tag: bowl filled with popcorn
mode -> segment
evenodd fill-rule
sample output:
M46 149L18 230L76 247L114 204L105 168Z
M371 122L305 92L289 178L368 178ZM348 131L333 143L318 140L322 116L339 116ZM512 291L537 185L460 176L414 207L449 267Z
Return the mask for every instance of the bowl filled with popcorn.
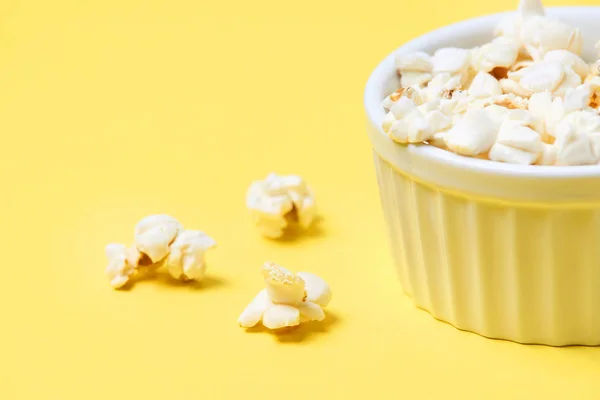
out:
M600 94L600 71L594 44L600 39L600 7L544 8L538 0L523 0L516 12L484 16L439 29L407 43L380 63L369 79L365 92L365 105L384 214L402 287L420 308L458 328L493 338L550 345L600 345Z

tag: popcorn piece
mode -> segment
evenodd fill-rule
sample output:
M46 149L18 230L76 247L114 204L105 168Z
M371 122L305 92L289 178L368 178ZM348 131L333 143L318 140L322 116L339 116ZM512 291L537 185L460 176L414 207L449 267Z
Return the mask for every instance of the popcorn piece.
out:
M574 88L570 88L566 89L564 99L564 112L569 113L575 111L583 110L589 106L593 93L592 86L588 84L583 84Z
M588 134L576 131L573 125L561 122L557 128L557 138L554 146L556 150L556 163L559 165L589 165L598 163L598 157L594 150L594 144Z
M427 53L423 52L416 52L414 53L397 55L395 59L396 66L400 73L408 71L419 72L431 72L433 67L432 63L431 58Z
M411 99L406 97L402 97L391 107L390 111L393 115L395 119L400 119L405 117L416 110L417 106L415 102Z
M500 95L503 93L499 83L493 76L486 72L479 72L475 77L470 86L468 90L471 95L475 97L486 97Z
M554 165L556 162L556 147L550 144L544 143L542 145L542 152L537 161L538 166L539 165Z
M511 79L501 79L499 82L501 88L504 93L526 98L531 96L534 93L530 90L526 89L521 85L517 82Z
M543 59L544 62L556 62L565 67L569 67L581 77L581 79L585 79L590 72L589 66L585 61L575 54L567 50L562 49L560 50L553 50L546 53Z
M387 111L391 110L394 104L402 98L407 97L405 98L411 99L417 104L422 104L423 102L420 95L419 89L416 87L412 87L404 88L404 87L399 89L384 99L382 103L383 108Z
M558 96L565 96L567 90L575 88L581 84L582 80L580 76L573 70L573 68L566 66L564 72L564 77L560 85L554 90L554 94Z
M583 46L583 40L579 29L572 27L567 24L553 18L542 16L532 16L524 20L520 32L520 37L521 41L531 56L535 60L540 60L548 51L555 50L564 49L576 54L580 54Z
M321 278L311 273L305 272L298 272L297 274L303 281L304 279L307 295L307 301L315 303L325 308L329 303L332 297L332 293L328 284Z
M538 156L536 154L528 152L498 143L494 144L489 153L490 160L501 162L526 165L530 165L534 163Z
M169 273L173 278L185 281L193 280L200 281L204 276L206 266L204 260L204 256L206 251L216 246L216 242L203 232L195 230L185 230L176 237L170 248L170 253L167 258L166 263L167 269Z
M519 70L519 71L509 73L509 78L517 81L519 85L527 91L535 93L546 91L552 91L557 88L564 78L564 68L559 62L553 61L547 62L540 62Z
M269 262L263 266L262 272L265 279L266 289L262 290L250 303L238 319L239 324L243 327L252 327L262 321L263 325L269 329L278 329L286 327L296 326L303 322L314 321L321 321L326 317L321 307L327 306L331 298L331 291L329 287L321 278L309 273L301 273L295 274L273 263Z
M270 298L273 303L286 304L294 305L305 301L307 295L305 289L305 283L302 278L279 266L271 262L266 262L262 269L262 273L265 280L267 292Z
M263 235L270 238L278 238L284 235L286 229L297 225L304 229L309 228L316 216L316 205L313 193L303 180L297 176L279 176L272 173L263 181L255 181L249 188L246 199L246 203L251 212L257 226ZM394 114L390 112L391 116L387 117L390 121Z
M532 129L523 125L523 121L517 120L507 120L502 125L499 130L496 142L490 151L489 156L491 160L512 163L528 165L534 163L537 159L542 151L542 141L540 135Z
M169 246L175 239L178 233L183 230L182 225L175 219L167 215L152 215L142 219L135 227L135 243L138 250L142 253L147 255L154 264L162 259L169 253Z
M111 286L116 289L121 288L129 282L134 275L138 266L142 255L136 250L135 246L128 248L124 245L120 244L110 244L106 246L105 252L109 262L106 270L106 274L110 280Z
M442 48L437 50L432 58L433 70L433 74L448 73L452 75L466 73L470 65L470 54L469 50L449 47L450 48Z
M428 85L423 91L424 102L434 101L440 98L444 94L450 94L460 89L462 85L460 77L451 75L447 73L440 73L434 77Z
M427 83L432 77L431 71L433 66L432 65L431 58L427 53L421 52L416 52L409 54L399 54L395 60L399 75L400 73L401 84L403 88L414 86L419 86Z
M497 127L493 120L485 110L469 110L461 120L453 127L448 132L446 136L446 144L449 149L459 154L473 156L486 152L491 148L495 141L497 132Z
M400 79L402 87L408 87L424 85L432 79L432 75L429 73L416 72L410 71L402 73Z
M526 98L509 93L510 94L504 94L493 98L494 102L493 104L501 106L510 109L527 109L529 102L527 98Z
M525 19L535 16L544 16L545 12L544 8L540 0L522 0L519 4L517 13L501 20L497 26L494 32L496 36L505 36L513 38L519 38L522 25Z
M382 123L382 128L387 134L396 120L394 114L390 111L385 115L383 120Z
M419 110L416 110L404 118L396 121L391 127L389 133L391 139L399 143L420 143L428 140L436 133L448 128L451 124L451 119L439 111L435 110L424 113Z
M472 51L471 64L474 70L478 71L489 72L496 68L501 67L508 69L516 62L518 55L520 46L517 40L509 37L498 37L491 42Z

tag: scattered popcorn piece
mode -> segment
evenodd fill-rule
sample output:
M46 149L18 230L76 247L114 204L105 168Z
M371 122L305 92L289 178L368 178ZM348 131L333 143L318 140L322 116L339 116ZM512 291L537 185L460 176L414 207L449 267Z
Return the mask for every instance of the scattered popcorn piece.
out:
M204 260L204 256L206 251L216 246L216 241L201 231L193 230L183 230L176 238L170 247L170 253L167 258L166 263L167 269L169 273L173 278L185 281L193 280L200 281L204 276L206 266Z
M270 238L279 238L285 233L286 229L297 225L304 229L309 228L316 216L316 205L313 193L301 177L293 175L287 176L281 176L271 173L265 180L253 182L248 191L246 198L246 203L251 212L257 226L263 235ZM395 120L392 111L387 118L390 128Z
M295 304L303 302L306 298L305 283L302 278L279 266L271 262L266 262L262 269L262 273L265 281L267 292L272 302L283 304Z
M135 244L130 247L119 244L109 244L106 248L106 253L109 263L106 272L113 288L120 288L129 282L143 270L148 270L152 267L159 268L165 264L170 275L177 279L184 280L199 280L203 278L206 267L204 263L204 253L209 249L215 247L216 242L201 231L184 230L182 225L175 219L167 215L152 215L142 219L135 227Z
M297 274L300 278L304 280L306 288L307 296L307 301L315 303L325 308L329 303L332 297L332 293L328 284L321 278L311 273L305 272L298 272Z
M181 224L175 219L167 215L152 215L142 219L135 227L135 243L138 250L149 257L153 263L160 261L168 254L169 246L175 239L177 235L183 228Z
M242 327L252 327L261 322L266 328L274 330L298 325L303 322L316 321L321 321L326 317L321 307L327 306L331 298L331 291L328 285L320 278L315 275L307 273L294 274L287 270L271 262L266 262L262 269L266 287L254 298L239 317L238 322Z
M105 252L109 262L106 270L106 274L110 281L111 286L116 289L121 288L128 283L135 273L142 256L135 247L136 246L128 248L124 245L120 244L110 244L106 246Z

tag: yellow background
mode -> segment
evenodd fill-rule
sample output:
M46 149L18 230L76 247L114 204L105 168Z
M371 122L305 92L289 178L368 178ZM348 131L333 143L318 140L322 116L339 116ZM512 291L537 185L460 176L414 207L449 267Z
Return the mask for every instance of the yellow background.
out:
M0 247L3 259L0 281L0 399L227 399L240 397L268 399L399 399L465 398L470 399L599 398L600 348L552 348L489 340L459 331L416 309L401 291L388 249L362 109L362 91L369 73L382 58L405 41L437 27L463 19L516 7L514 2L454 1L232 1L1 1L0 8ZM166 278L139 283L130 291L112 291L104 275L104 246L111 241L131 242L133 225L146 214L168 212L190 228L205 230L219 242L219 248L208 254L209 277L203 285L178 285ZM236 325L237 316L262 285L259 266L269 258L293 270L312 271L329 281L334 291L329 320L280 337L264 332L246 332ZM295 241L274 242L261 239L249 221L243 200L248 183L272 171L301 174L314 188L323 218L317 229Z

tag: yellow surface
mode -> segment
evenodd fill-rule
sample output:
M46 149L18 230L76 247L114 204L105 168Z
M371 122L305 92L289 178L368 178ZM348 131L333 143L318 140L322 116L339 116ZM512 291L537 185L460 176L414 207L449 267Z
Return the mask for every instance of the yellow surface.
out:
M368 74L380 59L406 40L443 24L515 6L471 0L460 3L448 1L289 2L117 1L0 1L0 183L0 241L4 259L0 284L0 399L231 399L241 397L268 399L407 399L468 398L472 399L599 398L600 348L551 348L494 341L459 331L414 308L401 291L388 249L362 109L362 91ZM104 276L103 246L112 241L129 241L137 219L154 212L171 213L189 227L205 230L219 241L219 248L208 255L210 276L204 285L176 286L168 280L142 282L126 293L111 290ZM309 270L330 281L334 294L328 322L279 337L263 332L247 333L236 325L237 315L262 286L258 268L268 258L294 270ZM281 243L260 239L248 220L243 197L248 183L272 170L302 174L316 191L324 221L309 237Z

